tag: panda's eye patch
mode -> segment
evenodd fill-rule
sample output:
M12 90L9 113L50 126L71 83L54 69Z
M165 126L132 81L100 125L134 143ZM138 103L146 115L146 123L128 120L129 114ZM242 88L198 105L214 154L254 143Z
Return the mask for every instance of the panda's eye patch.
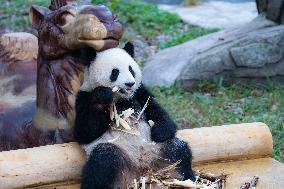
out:
M117 80L119 74L119 70L117 69L113 69L110 77L111 82L113 82Z
M133 77L135 77L135 73L132 68L133 67L129 66L129 70Z

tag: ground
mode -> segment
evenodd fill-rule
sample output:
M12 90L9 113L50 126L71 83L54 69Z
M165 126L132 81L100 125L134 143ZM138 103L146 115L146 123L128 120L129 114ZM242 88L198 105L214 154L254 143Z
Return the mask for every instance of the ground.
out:
M224 86L220 83L213 83L204 81L190 92L187 92L176 86L168 88L160 88L156 87L151 89L156 96L159 102L167 109L178 124L180 128L190 128L239 123L248 122L264 122L270 127L274 141L274 148L273 157L284 163L284 86L276 86L272 84L258 88L247 86L236 85ZM190 26L182 22L177 15L158 10L156 6L134 1L116 0L112 0L110 4L108 0L107 5L118 15L121 21L126 26L126 30L123 41L139 38L143 40L149 45L154 46L158 49L169 47L219 30L216 29L207 29ZM28 23L28 8L30 4L45 5L46 7L49 1L43 0L28 0L23 4L23 0L11 0L0 4L0 28L5 31L24 31L35 32ZM93 3L106 2L102 0L93 0Z
M178 5L172 6L174 5L160 5L159 8L165 10L178 14L184 21L190 24L196 25L207 28L212 28L212 27L216 28L225 29L234 27L238 27L238 26L249 22L258 16L256 4L254 0L234 0L236 1L228 0L215 0L213 1L204 1L203 3L197 2L195 6L186 6L188 7ZM187 0L191 2L198 1L199 0Z

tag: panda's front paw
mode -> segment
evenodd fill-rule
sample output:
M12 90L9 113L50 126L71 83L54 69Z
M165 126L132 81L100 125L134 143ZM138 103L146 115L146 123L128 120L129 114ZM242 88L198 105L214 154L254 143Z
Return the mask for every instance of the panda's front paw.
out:
M103 87L101 86L96 88L91 92L92 94L92 100L94 103L103 104L111 104L113 100L113 94L112 89L108 87Z

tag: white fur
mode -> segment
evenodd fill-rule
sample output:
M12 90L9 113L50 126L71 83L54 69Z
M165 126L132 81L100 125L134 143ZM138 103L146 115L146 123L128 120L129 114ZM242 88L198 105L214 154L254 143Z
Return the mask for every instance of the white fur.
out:
M135 166L143 168L150 168L151 162L154 160L163 159L160 157L162 145L161 143L156 143L151 140L150 133L150 126L146 121L142 120L137 124L131 124L132 128L131 133L139 133L139 135L130 134L119 131L108 130L103 136L89 144L82 146L86 152L88 159L90 156L92 151L98 144L102 143L106 143L110 142L116 145L121 149L126 152ZM112 126L115 127L115 125Z
M90 91L99 86L109 87L112 88L116 86L122 89L126 89L125 83L134 82L136 83L132 88L132 93L128 94L128 97L132 96L135 91L139 88L141 81L141 71L138 64L134 60L125 50L118 48L109 49L98 53L95 60L91 64L89 68L85 70L85 76L83 84L80 89L83 91ZM115 68L119 70L119 75L116 81L111 82L110 78L112 71ZM135 73L135 79L132 75L129 70L130 65Z

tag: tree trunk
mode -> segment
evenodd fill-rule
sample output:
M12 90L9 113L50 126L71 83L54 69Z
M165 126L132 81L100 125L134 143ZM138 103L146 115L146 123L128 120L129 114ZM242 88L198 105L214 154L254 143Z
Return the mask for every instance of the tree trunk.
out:
M284 24L284 0L256 0L258 12L266 14L266 17L271 20L281 24Z

